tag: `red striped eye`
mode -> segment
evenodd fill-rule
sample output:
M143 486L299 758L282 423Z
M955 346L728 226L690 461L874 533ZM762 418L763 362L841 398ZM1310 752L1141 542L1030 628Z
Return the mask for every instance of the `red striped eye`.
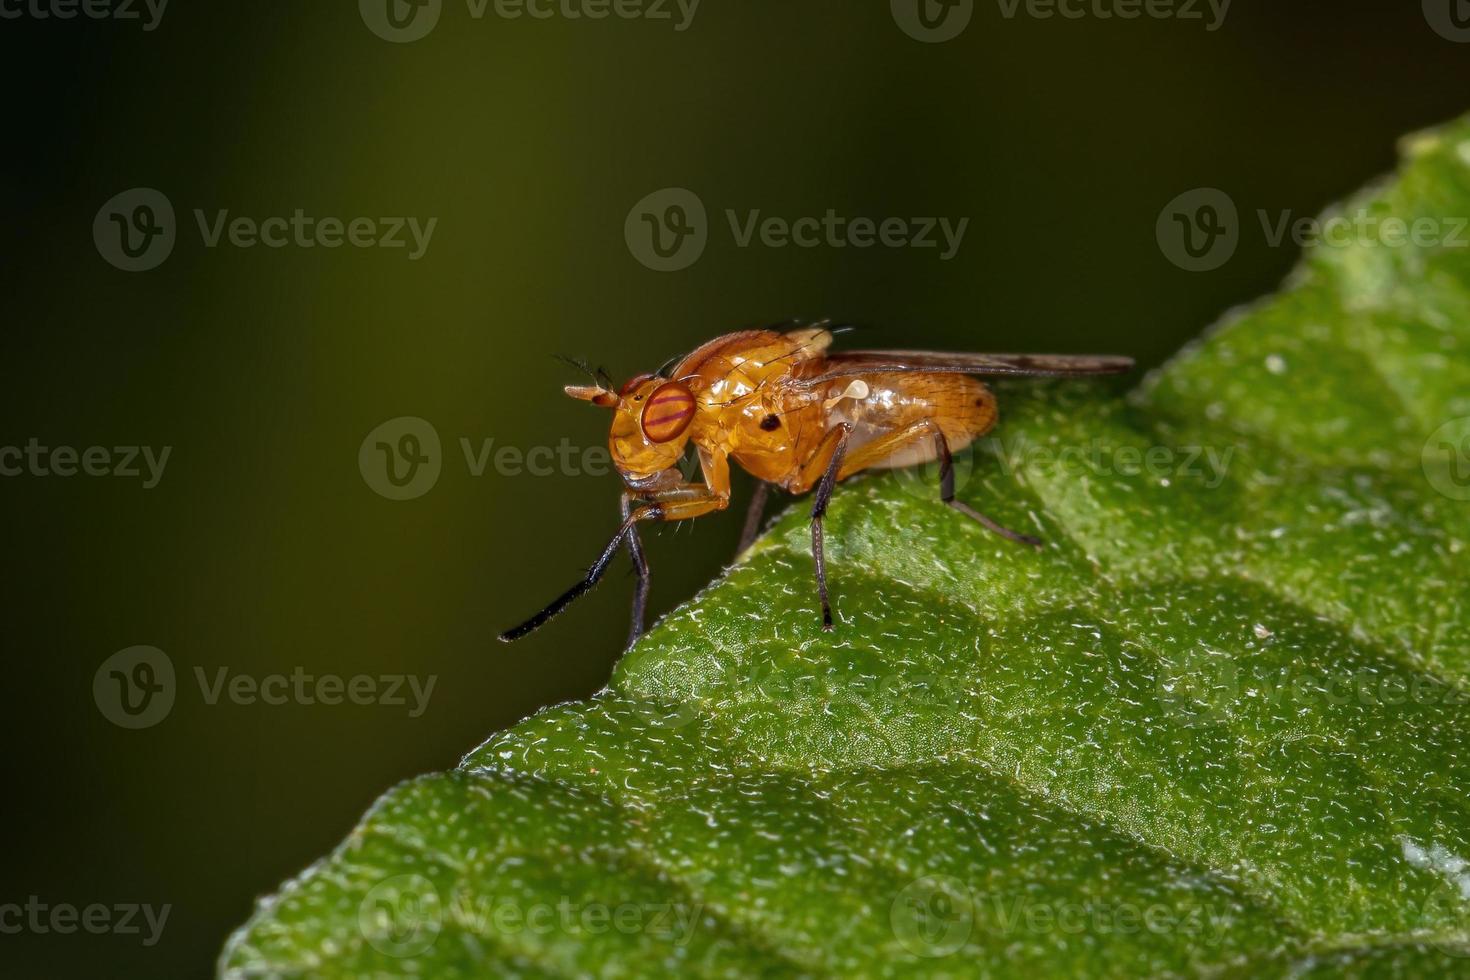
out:
M688 387L679 382L671 382L657 387L648 398L641 415L641 424L645 437L652 443L664 443L672 440L683 434L693 419L696 408L695 397Z

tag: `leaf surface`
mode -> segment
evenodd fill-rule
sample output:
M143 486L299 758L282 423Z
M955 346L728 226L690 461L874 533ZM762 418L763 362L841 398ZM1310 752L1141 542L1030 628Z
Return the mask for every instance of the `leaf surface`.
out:
M852 480L835 495L826 534L839 631L819 630L804 506L793 507L741 562L626 654L600 696L542 712L470 752L457 771L420 778L388 792L337 850L265 901L221 955L225 975L621 976L718 975L1128 976L1207 973L1245 976L1470 974L1470 549L1470 238L1456 215L1470 215L1470 120L1405 140L1402 173L1331 213L1356 221L1350 244L1312 248L1283 292L1229 318L1130 394L1105 384L1001 384L1002 428L961 460L961 497L1003 523L1046 538L1041 554L1000 539L938 503L933 472L910 471ZM1399 243L1388 218L1433 223L1439 234Z

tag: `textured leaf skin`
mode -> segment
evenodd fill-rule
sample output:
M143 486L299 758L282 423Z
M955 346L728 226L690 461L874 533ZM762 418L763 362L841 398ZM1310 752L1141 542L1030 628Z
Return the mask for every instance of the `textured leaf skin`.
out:
M962 497L1009 525L1043 534L1050 546L1039 554L998 539L937 503L932 472L854 480L835 496L827 532L839 632L817 629L804 508L791 509L741 563L627 654L598 698L544 711L472 752L457 771L418 779L390 791L338 849L267 900L224 949L223 975L702 976L1470 976L1470 503L1436 491L1461 476L1425 440L1446 422L1470 415L1470 248L1316 247L1282 293L1230 318L1127 397L1102 385L1002 386L1003 428L962 465ZM1470 214L1470 120L1405 140L1403 172L1344 207L1408 219ZM1192 447L1209 447L1229 465L1186 472ZM1169 465L1128 467L1123 447L1164 459Z

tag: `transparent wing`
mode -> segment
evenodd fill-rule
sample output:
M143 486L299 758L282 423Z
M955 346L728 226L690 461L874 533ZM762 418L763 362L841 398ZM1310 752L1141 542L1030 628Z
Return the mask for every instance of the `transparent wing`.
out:
M1135 366L1131 358L1107 355L985 354L894 350L837 351L827 355L821 373L799 383L813 384L837 378L872 373L943 373L1000 376L1062 377L1110 375L1127 372Z

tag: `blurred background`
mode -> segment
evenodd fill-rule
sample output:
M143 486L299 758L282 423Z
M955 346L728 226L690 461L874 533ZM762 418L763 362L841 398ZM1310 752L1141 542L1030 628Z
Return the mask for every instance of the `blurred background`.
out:
M1456 1L1388 5L1237 0L1222 19L1202 0L1167 18L1104 18L1115 0L1096 0L1075 20L1007 0L870 2L546 2L538 19L513 0L341 0L320 4L2 0L0 73L6 94L0 492L8 581L0 603L6 641L4 860L0 862L0 972L7 976L201 976L256 900L340 842L379 793L403 778L450 767L481 739L548 704L589 695L603 684L622 647L631 582L623 559L595 595L515 647L493 639L577 578L616 525L617 480L603 471L606 416L559 394L578 375L552 355L583 357L624 379L723 331L804 316L866 323L863 346L1125 352L1153 367L1228 308L1276 288L1296 257L1261 224L1310 215L1393 166L1396 138L1470 108L1470 31L1456 26ZM649 536L656 614L693 595L732 557L748 482L731 512ZM807 247L742 236L750 220L824 218L829 212L919 234L927 221L967 222L957 247L855 246L849 236ZM1218 188L1238 210L1221 253L1182 259L1167 205L1196 188Z

